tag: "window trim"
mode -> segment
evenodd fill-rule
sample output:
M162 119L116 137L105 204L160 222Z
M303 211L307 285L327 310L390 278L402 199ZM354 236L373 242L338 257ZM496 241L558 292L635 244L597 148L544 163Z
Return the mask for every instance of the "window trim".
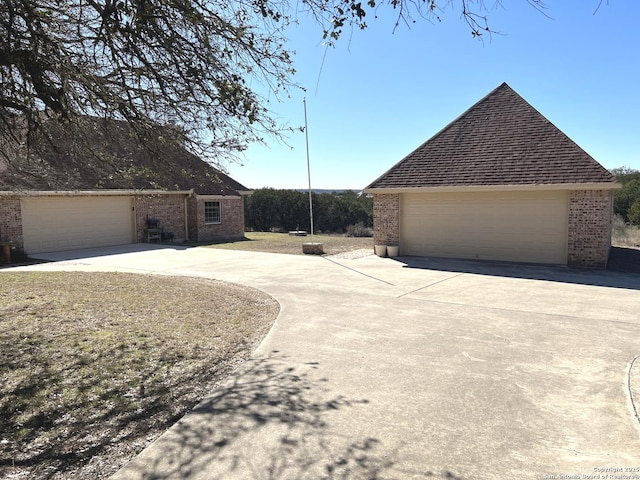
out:
M218 225L222 223L222 203L218 200L206 200L204 203L204 225ZM218 216L218 221L208 221L207 210L207 204L217 204Z

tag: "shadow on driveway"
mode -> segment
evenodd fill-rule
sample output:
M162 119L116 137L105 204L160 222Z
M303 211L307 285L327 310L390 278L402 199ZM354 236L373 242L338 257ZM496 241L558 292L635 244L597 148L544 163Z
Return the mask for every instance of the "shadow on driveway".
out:
M378 438L360 436L332 427L337 412L357 408L367 408L369 401L365 399L350 399L327 392L324 386L325 379L316 379L319 363L311 362L296 368L276 350L266 358L250 360L242 372L220 387L139 456L117 473L111 480L151 479L250 478L270 479L291 478L400 478L408 472L396 459L398 451L390 450ZM435 472L427 470L419 472L409 472L413 478L463 479L450 471Z
M607 270L612 271L633 273L640 274L640 249L621 247L612 247L610 251L607 268Z
M66 251L48 252L34 254L29 258L34 263L39 263L78 260L99 257L149 251L166 250L173 250L180 251L195 247L192 245L163 243L136 243L134 244L126 244L122 245L70 250Z
M616 288L636 290L640 290L640 266L635 274L632 269L624 270L618 265L628 265L627 260L617 259L618 271L611 268L606 270L579 269L563 266L522 264L503 262L495 262L437 258L414 257L405 256L396 258L408 268L424 269L438 271L526 279ZM637 252L640 256L640 251L633 251L632 256ZM619 249L623 250L634 250L632 249Z

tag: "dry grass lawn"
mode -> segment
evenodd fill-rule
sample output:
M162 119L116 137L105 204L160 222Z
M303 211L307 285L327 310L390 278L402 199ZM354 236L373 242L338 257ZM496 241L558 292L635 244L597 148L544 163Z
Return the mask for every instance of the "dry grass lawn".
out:
M106 478L139 452L185 413L250 354L272 325L279 308L275 300L256 290L202 279L150 276L116 273L46 273L0 272L0 478L79 479Z
M631 225L624 225L614 220L612 235L612 245L622 247L640 248L640 227Z
M254 232L247 232L242 240L209 245L213 248L219 248L239 250L302 255L302 243L311 242L311 236L291 236L286 233ZM341 235L314 235L313 242L323 243L324 252L329 255L367 248L373 250L373 238L369 237L348 237Z

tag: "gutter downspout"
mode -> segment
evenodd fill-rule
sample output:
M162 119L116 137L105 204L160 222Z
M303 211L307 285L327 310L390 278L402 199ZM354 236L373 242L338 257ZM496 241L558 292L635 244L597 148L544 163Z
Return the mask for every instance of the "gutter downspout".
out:
M184 199L184 214L185 236L185 241L189 241L189 234L188 213L188 199L192 197L194 195L194 191L192 188Z
M134 230L133 228L134 243L139 243L138 227L137 216L137 198L134 194L133 199L133 207L132 205L133 213L133 222Z

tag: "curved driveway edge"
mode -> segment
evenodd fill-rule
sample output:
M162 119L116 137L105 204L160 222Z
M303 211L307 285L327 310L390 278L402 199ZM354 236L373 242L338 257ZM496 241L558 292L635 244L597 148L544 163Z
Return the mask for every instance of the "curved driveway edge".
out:
M112 478L119 479L205 478L209 479L368 478L528 479L587 478L640 467L640 427L630 399L636 370L629 365L640 352L640 275L555 268L402 258L394 260L370 256L353 260L228 251L204 248L156 248L146 251L79 257L68 261L19 268L25 270L44 269L115 270L159 274L198 276L245 284L268 292L283 306L274 327L245 366Z

